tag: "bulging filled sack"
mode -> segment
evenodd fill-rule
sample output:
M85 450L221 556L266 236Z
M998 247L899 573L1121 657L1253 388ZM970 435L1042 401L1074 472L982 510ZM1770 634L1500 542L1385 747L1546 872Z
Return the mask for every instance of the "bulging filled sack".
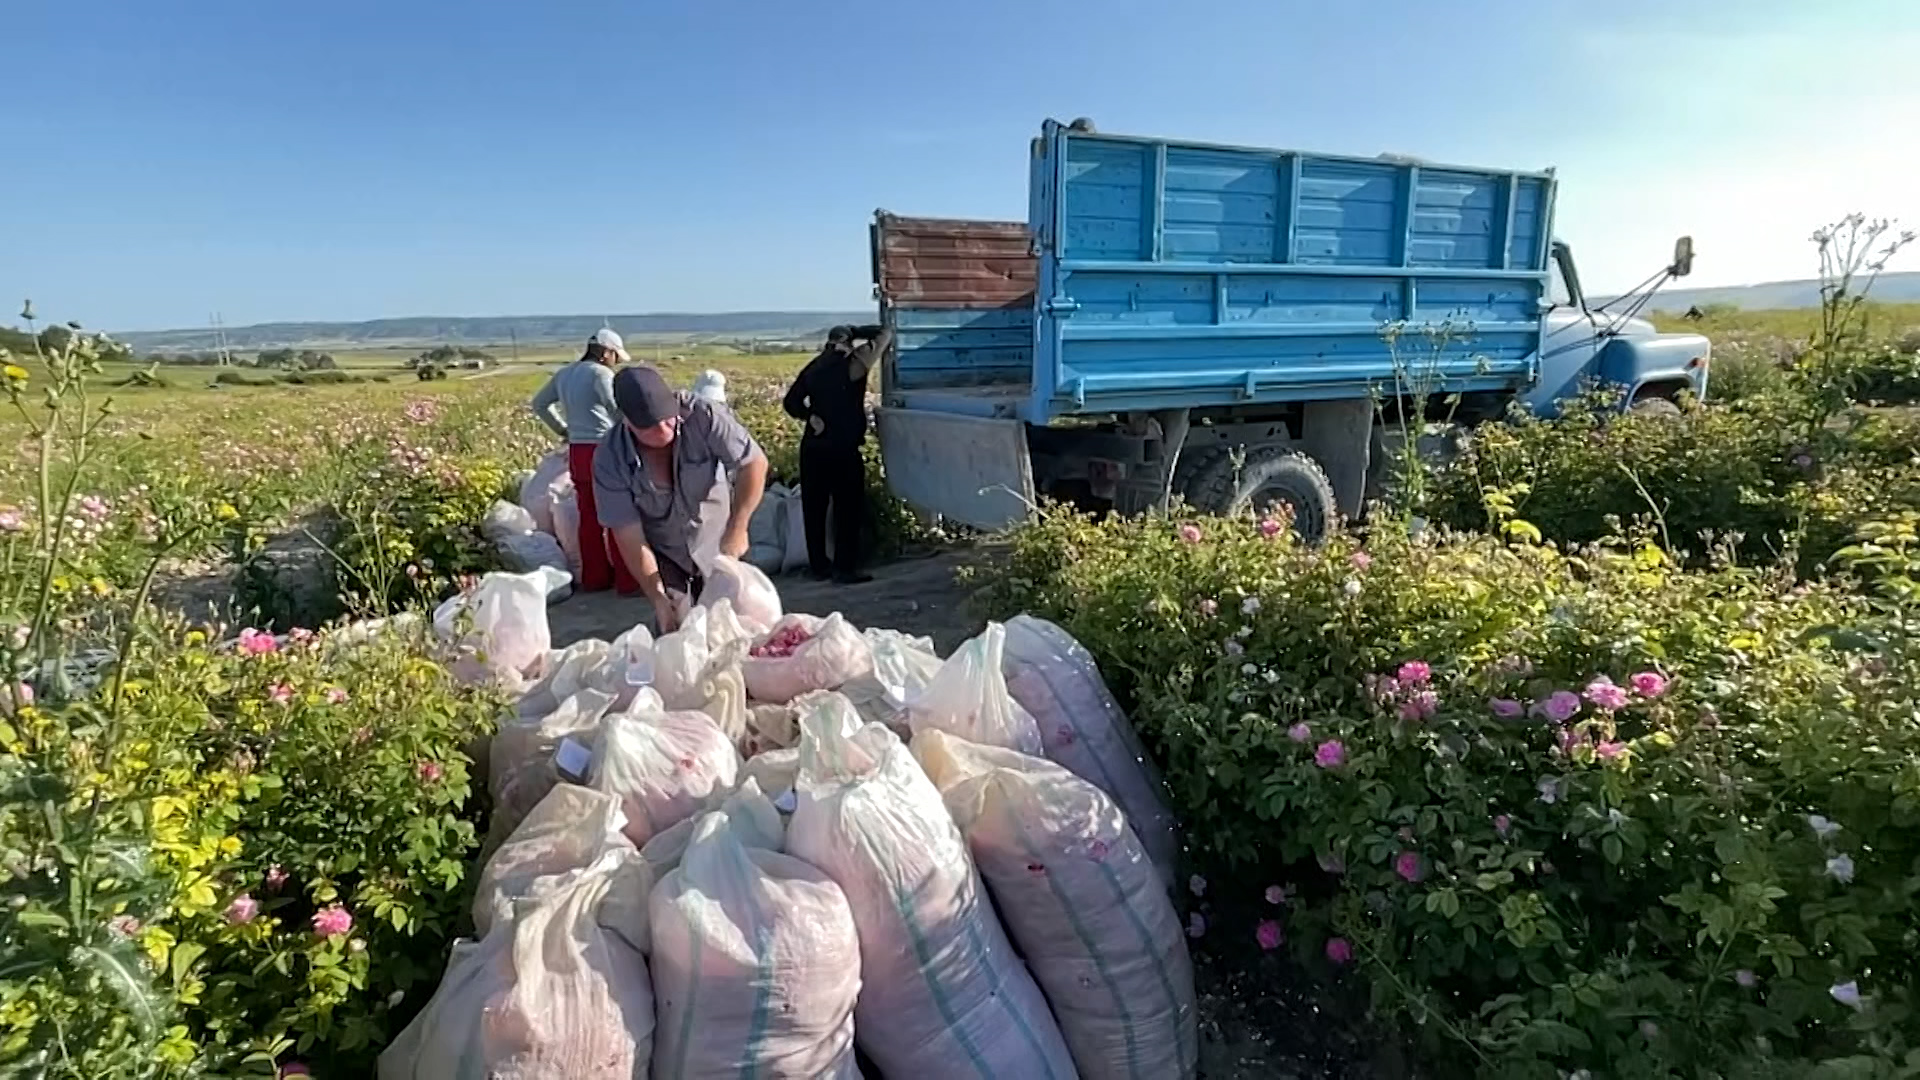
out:
M856 1009L856 1040L884 1075L922 1080L1074 1077L1071 1057L1038 989L1006 938L941 796L897 737L881 724L860 725L852 705L841 695L826 693L808 697L803 708L798 802L787 831L787 852L822 870L845 892L859 933L862 985Z
M540 460L532 474L523 481L520 488L520 505L528 511L535 527L544 532L553 533L555 529L553 511L556 494L563 483L570 487L568 453L564 449L548 455Z
M496 500L483 517L480 528L482 535L488 540L497 542L512 537L524 536L535 531L537 526L532 514L523 507L503 500Z
M475 667L473 674L515 680L534 671L551 647L551 635L546 613L548 594L555 588L570 585L570 578L558 571L545 569L524 574L492 572L485 575L471 592L454 596L438 606L431 617L436 634L454 645L462 660L458 667Z
M913 733L934 728L970 741L1038 755L1042 753L1041 735L1033 718L1009 695L1002 669L1005 629L1001 624L990 622L981 634L961 645L906 705L907 722Z
M698 817L682 861L654 889L650 910L653 974L658 1024L652 1074L654 1080L733 1080L744 1075L779 1080L856 1077L853 1011L860 987L859 941L846 895L824 873L794 857L744 845L721 812Z
M552 711L536 717L515 717L501 724L489 744L488 765L489 789L493 802L489 838L483 850L483 859L499 847L525 818L570 771L579 779L597 742L600 722L614 700L610 693L584 688L571 695ZM571 739L573 761L556 761L556 752Z
M625 821L618 798L578 785L560 782L532 810L483 864L472 909L477 934L484 938L496 921L510 920L513 901L531 897L536 880L589 867L608 851L637 851L622 832Z
M1140 1080L1192 1080L1198 1069L1197 1016L1191 964L1181 923L1158 872L1115 803L1095 785L1046 760L1005 749L969 743L934 729L915 734L912 751L941 792L993 897L996 908L1047 998L1082 1076Z
M799 771L799 752L797 748L765 751L747 760L743 770L743 785L748 782L754 782L783 814L790 814L795 807L794 789Z
M835 689L872 672L872 654L866 640L837 612L824 619L802 614L789 615L779 621L751 650L741 664L748 694L755 702L779 704L790 702L804 694L815 691Z
M581 526L581 515L575 490L569 485L556 496L553 504L554 534L576 575L581 571L583 564Z
M742 622L756 632L763 632L779 621L783 613L778 592L766 574L756 567L721 554L706 570L699 606L711 606L723 600L728 601Z
M749 848L777 851L784 847L785 821L754 779L748 778L719 804L718 812L740 843ZM696 824L705 817L705 813L681 821L659 832L640 850L638 863L642 876L639 892L644 906L634 924L639 936L630 939L644 953L651 953L650 919L644 908L645 900L664 877L678 867L694 835Z
M663 711L657 697L644 691L632 711L610 716L603 722L589 773L589 786L619 797L627 820L624 833L637 846L644 846L655 834L708 806L734 788L742 760L733 744L704 713Z
M1010 693L1036 720L1046 757L1100 788L1118 805L1168 886L1176 880L1180 848L1177 820L1168 807L1164 785L1126 715L1105 684L1091 655L1069 633L1047 620L1022 615L1006 622L1002 663Z
M669 710L698 710L712 697L713 689L707 681L715 663L725 664L737 659L738 653L731 651L737 642L743 652L755 632L741 622L728 599L711 604L691 607L677 630L659 637L653 647L653 686Z
M478 942L457 942L440 986L427 1006L379 1057L380 1080L630 1080L647 1075L652 1055L654 1004L645 960L620 934L602 925L602 906L633 853L612 851L591 867L545 881L535 897L514 903L511 917Z
M556 538L548 533L535 531L522 535L507 536L493 542L504 568L514 572L531 572L544 568L552 568L572 577L572 565Z

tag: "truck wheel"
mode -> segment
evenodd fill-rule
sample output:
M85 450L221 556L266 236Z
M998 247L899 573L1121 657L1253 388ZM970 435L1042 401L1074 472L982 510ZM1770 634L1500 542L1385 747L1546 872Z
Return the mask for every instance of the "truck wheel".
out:
M1195 485L1197 478L1205 474L1226 452L1226 447L1217 444L1192 448L1183 448L1175 466L1170 490L1198 509L1195 499L1198 493Z
M1631 414L1637 416L1672 418L1682 416L1682 411L1677 403L1670 399L1656 396L1636 399L1628 409Z
M1291 510L1292 530L1310 545L1322 542L1340 518L1332 486L1321 467L1307 454L1277 446L1249 450L1242 468L1236 470L1232 455L1222 455L1195 479L1188 498L1199 509L1212 513L1235 514L1250 510L1257 513L1284 502Z

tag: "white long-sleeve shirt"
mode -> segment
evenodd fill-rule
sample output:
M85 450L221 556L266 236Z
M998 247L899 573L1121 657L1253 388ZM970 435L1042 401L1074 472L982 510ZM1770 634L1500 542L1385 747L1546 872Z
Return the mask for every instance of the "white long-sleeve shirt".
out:
M581 359L556 372L532 399L530 406L535 415L556 434L574 444L597 443L613 428L618 413L613 394L613 371L611 367L594 360ZM553 409L558 403L560 415L556 416Z

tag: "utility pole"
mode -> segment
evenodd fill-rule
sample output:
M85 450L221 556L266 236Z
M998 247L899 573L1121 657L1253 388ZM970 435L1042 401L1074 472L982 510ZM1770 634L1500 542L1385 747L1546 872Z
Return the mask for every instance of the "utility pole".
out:
M520 360L517 343L517 332L515 327L509 325L509 331L513 363L517 365Z

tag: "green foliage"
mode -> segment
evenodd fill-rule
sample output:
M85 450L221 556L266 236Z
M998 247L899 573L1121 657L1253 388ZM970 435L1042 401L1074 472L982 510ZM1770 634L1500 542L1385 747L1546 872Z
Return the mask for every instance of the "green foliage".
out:
M1910 953L1912 898L1920 887L1920 730L1913 726L1920 651L1865 600L1772 573L1737 569L1681 570L1650 540L1566 552L1486 537L1418 538L1378 529L1364 552L1340 538L1315 551L1237 520L1100 522L1056 512L1015 535L1012 568L987 584L993 612L1034 611L1062 621L1097 657L1165 772L1209 896L1256 895L1273 881L1291 884L1286 933L1302 960L1325 971L1328 940L1350 942L1379 1011L1406 1023L1439 1076L1534 1076L1588 1068L1600 1076L1804 1075L1915 1052L1914 973L1885 959ZM1557 692L1578 711L1557 724L1538 708ZM1207 937L1251 942L1253 928L1216 922Z

